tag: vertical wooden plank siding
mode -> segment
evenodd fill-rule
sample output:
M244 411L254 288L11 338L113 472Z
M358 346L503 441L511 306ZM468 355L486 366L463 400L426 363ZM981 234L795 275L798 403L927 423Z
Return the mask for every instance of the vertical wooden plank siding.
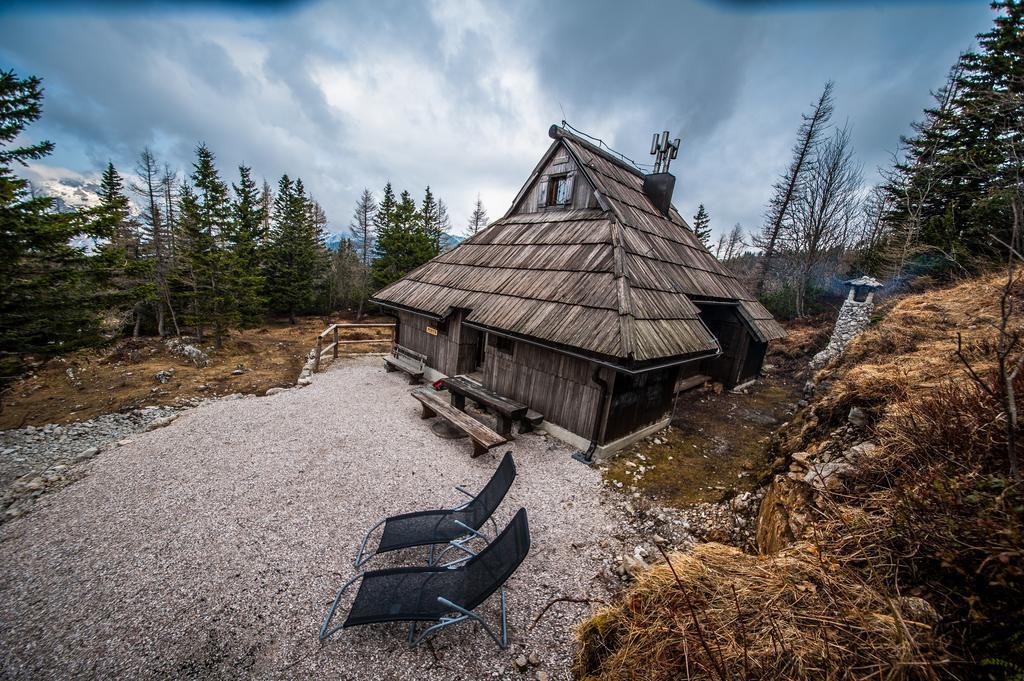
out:
M591 362L526 343L512 341L512 354L497 348L494 335L490 335L485 350L485 358L482 381L486 387L510 398L523 403L544 415L545 419L588 439L592 437L600 399L600 389L590 380L595 366Z
M398 313L400 321L398 343L403 346L427 356L426 364L444 374L451 376L476 370L477 344L482 342L482 335L474 329L463 327L462 322L466 315L466 311L456 310L443 322L409 312L402 311ZM426 332L427 327L432 327L438 330L437 336Z

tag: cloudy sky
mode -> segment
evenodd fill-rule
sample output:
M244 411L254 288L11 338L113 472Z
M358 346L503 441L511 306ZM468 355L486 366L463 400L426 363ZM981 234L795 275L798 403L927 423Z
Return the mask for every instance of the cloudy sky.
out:
M357 194L365 185L376 191L388 180L420 197L426 184L447 201L459 233L479 193L493 218L501 216L549 142L547 127L563 118L637 160L647 162L651 132L667 128L684 140L672 170L679 177L674 203L688 217L703 201L717 233L739 222L749 229L758 225L773 182L786 163L800 116L828 78L836 82L836 120L851 123L856 148L869 181L885 162L956 58L992 20L986 3L813 1L521 2L371 0L367 2L298 3L253 10L231 3L188 3L173 9L159 3L87 5L71 2L36 10L37 3L0 4L0 67L45 79L45 117L26 136L52 139L57 153L31 171L35 178L95 176L108 159L128 171L143 146L178 168L188 168L196 142L207 142L229 180L241 162L273 182L283 173L301 177L330 215L332 232L346 229Z

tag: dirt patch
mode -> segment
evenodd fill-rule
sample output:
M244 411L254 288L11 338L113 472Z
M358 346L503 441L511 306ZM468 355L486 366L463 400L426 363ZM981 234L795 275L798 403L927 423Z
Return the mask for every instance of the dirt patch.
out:
M684 507L699 503L716 502L740 492L752 490L772 470L773 462L768 445L773 431L784 422L800 398L799 384L787 374L771 374L741 393L721 392L703 388L680 395L677 400L672 426L634 445L608 464L604 475L616 489L639 493L645 498L665 506Z
M268 388L293 386L316 336L327 326L322 318L302 318L297 324L277 323L254 329L233 331L222 349L214 349L211 344L203 344L202 349L210 357L207 367L197 367L190 359L172 354L159 338L124 339L109 347L83 350L51 359L35 367L31 373L7 386L0 400L0 430L52 423L66 423L90 419L103 414L151 406L174 406L196 398L233 394L263 394ZM345 333L343 337L364 340L390 337L390 328L374 328ZM345 354L380 352L387 345L369 343L344 345ZM389 322L387 318L362 320L366 322Z

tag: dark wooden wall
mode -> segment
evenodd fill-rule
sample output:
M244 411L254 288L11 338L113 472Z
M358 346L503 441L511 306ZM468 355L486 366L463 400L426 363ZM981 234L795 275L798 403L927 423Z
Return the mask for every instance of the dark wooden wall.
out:
M722 354L714 359L705 360L702 364L702 373L709 375L712 379L729 387L736 385L744 368L749 343L752 339L751 334L739 317L734 306L728 305L698 305L701 310L701 318L718 340L722 349Z
M604 438L605 442L617 439L664 418L671 411L679 367L670 367L633 375L620 373L616 375Z
M760 374L762 366L767 350L768 344L752 338L749 341L745 358L737 380L738 384L757 378Z
M427 365L446 375L454 375L473 371L475 367L477 348L480 336L475 330L463 327L461 322L465 315L464 311L456 310L444 323L419 315L403 311L398 313L399 319L398 344L425 355ZM428 334L426 330L428 326L438 329L438 335Z
M591 362L526 343L511 341L511 354L499 348L500 343L492 333L488 339L483 374L483 383L492 390L528 405L533 409L543 414L545 419L589 440L593 435L600 402L601 390L592 380L595 365ZM613 372L609 369L602 369L602 375L612 389Z

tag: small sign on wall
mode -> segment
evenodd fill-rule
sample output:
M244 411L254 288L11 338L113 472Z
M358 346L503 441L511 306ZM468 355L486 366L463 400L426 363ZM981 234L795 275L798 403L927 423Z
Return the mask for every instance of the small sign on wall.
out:
M437 336L438 332L437 328L429 326L427 326L426 329L426 333L433 336Z

